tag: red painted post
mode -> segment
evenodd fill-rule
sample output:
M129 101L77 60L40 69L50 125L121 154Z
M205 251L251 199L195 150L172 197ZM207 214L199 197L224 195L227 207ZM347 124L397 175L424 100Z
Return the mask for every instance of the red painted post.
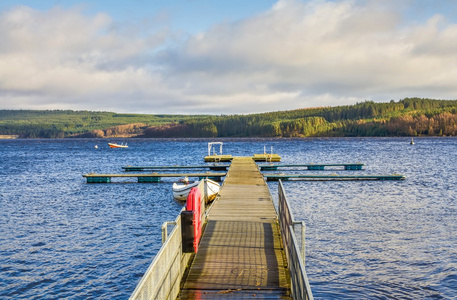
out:
M201 193L199 189L197 188L192 188L188 196L186 203L186 210L188 211L192 211L193 213L193 221L192 221L194 228L194 239L193 243L195 254L198 250L198 246L201 236Z

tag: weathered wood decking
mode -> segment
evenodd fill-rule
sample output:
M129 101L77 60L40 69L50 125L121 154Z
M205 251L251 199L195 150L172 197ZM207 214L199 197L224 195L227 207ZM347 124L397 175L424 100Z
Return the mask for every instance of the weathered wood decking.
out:
M276 162L280 162L281 161L281 157L277 154L269 154L263 153L265 154L254 154L251 158L255 161ZM204 157L204 161L207 162L228 162L233 160L235 158L231 155L209 155Z
M180 299L205 299L224 298L241 299L245 298L276 299L290 299L290 283L285 255L282 246L276 214L269 190L253 159L249 157L234 157L220 193L220 197L210 211L206 228L203 235L198 252L195 257L180 293Z

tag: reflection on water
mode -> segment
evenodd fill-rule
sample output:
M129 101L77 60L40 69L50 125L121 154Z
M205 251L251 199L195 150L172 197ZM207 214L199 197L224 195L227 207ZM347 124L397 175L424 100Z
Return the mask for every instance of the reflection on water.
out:
M182 205L172 199L171 179L155 184L124 183L106 184L86 184L81 175L92 172L119 173L124 165L202 165L208 140L141 140L131 139L128 149L109 149L105 140L0 140L0 230L0 298L21 299L115 299L127 299L160 247L161 239L160 227L163 222L174 220ZM285 164L362 162L366 164L364 171L302 171L310 173L329 174L344 172L355 174L383 174L400 173L408 178L404 181L360 181L326 182L286 181L284 185L296 218L306 222L307 273L316 299L449 299L457 297L457 258L456 171L457 140L453 138L417 138L414 146L409 145L410 138L331 138L325 139L283 140L252 139L224 140L224 153L235 155L250 155L263 152L264 146L281 155ZM277 183L268 183L273 194L277 193Z

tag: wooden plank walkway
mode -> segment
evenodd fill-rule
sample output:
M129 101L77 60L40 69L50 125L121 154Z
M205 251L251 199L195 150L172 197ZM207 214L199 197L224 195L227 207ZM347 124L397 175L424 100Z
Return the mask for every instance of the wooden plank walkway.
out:
M281 157L277 154L269 154L263 153L265 154L254 154L251 158L255 161L276 162L280 162L281 161ZM235 158L231 155L209 155L204 157L204 161L207 162L228 162L233 160Z
M195 257L180 293L180 299L250 299L254 298L263 299L290 299L290 283L285 254L283 249L275 210L269 190L252 157L234 157L220 193L220 197L210 211L207 225L201 240L198 252Z

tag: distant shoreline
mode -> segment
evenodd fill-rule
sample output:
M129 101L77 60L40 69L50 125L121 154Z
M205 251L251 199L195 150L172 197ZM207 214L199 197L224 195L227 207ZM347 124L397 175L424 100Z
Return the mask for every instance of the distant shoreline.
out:
M0 135L0 139L16 139L20 136L17 135Z
M203 137L155 137L133 136L92 137L72 137L50 138L44 137L30 138L26 138L15 135L0 135L0 140L10 140L14 139L31 140L70 140L74 139L95 140L110 140L119 139L121 140L126 139L133 140L137 139L156 140L206 140L210 139L213 140L227 140L260 139L278 140L285 139L283 140L296 139L331 139L374 138L405 138L409 140L419 138L434 138L438 139L443 138L457 138L457 135L431 135L409 136L396 135L384 136L313 136L297 137L299 136L291 137L269 137L255 136L221 137L215 137L211 138Z
M0 110L0 139L57 138L194 138L256 137L279 138L332 137L360 137L407 136L411 137L424 136L457 136L457 100L442 100L415 98L407 98L398 101L382 102L365 101L354 105L331 107L322 107L243 115L157 115L123 114L104 112L48 110Z

